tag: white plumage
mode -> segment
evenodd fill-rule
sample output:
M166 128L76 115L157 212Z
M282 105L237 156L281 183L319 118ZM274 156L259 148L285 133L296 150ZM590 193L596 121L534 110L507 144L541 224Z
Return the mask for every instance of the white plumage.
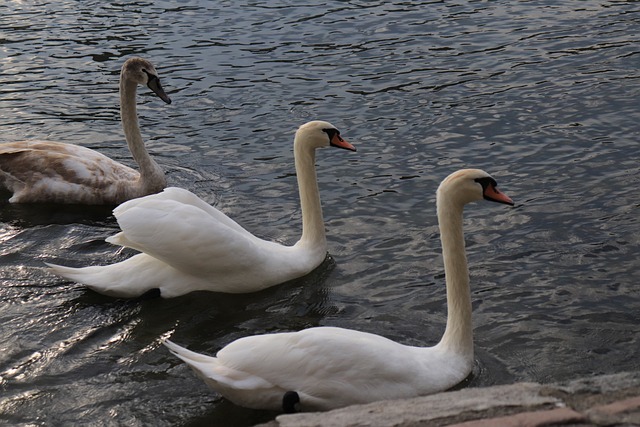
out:
M342 138L334 126L324 121L313 121L299 127L294 140L294 153L301 203L303 231L300 239L294 246L287 246L258 238L221 212L184 189L168 188L160 193L129 201L117 207L114 212L122 231L106 240L111 243L135 249L141 252L126 260L112 265L77 268L50 265L54 273L84 284L100 293L122 297L135 297L157 287L163 297L173 297L197 290L237 293L253 292L303 276L319 266L326 256L326 239L315 169L315 149L331 145L355 151L354 147Z
M387 399L408 398L447 390L467 377L473 368L473 337L469 280L463 237L462 216L464 204L483 198L507 204L513 204L510 198L497 190L495 180L481 170L467 169L453 173L443 181L439 188L437 202L446 280L448 316L445 331L439 343L432 347L406 346L377 335L333 327L316 327L297 332L260 335L238 339L220 350L215 357L195 353L169 341L164 342L170 351L185 362L212 388L236 404L250 408L291 411L294 405L301 410L326 410Z
M148 61L141 58L131 58L124 63L121 71L120 82L121 120L127 142L134 159L140 168L140 172L117 162L100 153L85 147L66 143L46 141L20 141L0 144L0 185L13 193L9 201L13 203L35 203L39 202L77 204L117 204L133 198L155 193L167 186L163 171L149 155L143 143L138 124L136 108L136 88L138 84L146 85L166 103L172 103L162 88L155 67Z

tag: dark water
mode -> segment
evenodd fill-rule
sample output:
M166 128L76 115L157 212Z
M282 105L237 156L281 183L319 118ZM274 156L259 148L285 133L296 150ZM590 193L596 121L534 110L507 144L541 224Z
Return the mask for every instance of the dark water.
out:
M86 145L130 164L119 123L117 81L122 60L135 53L153 60L174 103L167 107L145 89L139 95L140 124L149 147L174 185L188 188L224 211L257 235L291 243L300 235L300 216L291 149L294 128L309 119L331 120L358 149L357 153L329 149L318 153L318 169L331 258L309 277L255 294L234 296L200 293L170 300L121 301L101 296L46 273L44 261L81 265L112 263L132 254L103 242L118 229L107 208L0 205L0 422L21 425L247 425L271 419L275 414L243 409L222 400L158 343L164 335L195 350L211 354L234 339L252 334L332 324L376 333L413 345L431 345L439 339L445 321L444 286L434 202L439 180L460 167L479 167L491 172L517 207L479 203L466 208L466 231L475 312L476 368L466 387L524 381L546 382L640 368L640 201L640 3L628 1L507 1L395 2L191 1L124 2L4 1L0 5L0 141L41 138Z

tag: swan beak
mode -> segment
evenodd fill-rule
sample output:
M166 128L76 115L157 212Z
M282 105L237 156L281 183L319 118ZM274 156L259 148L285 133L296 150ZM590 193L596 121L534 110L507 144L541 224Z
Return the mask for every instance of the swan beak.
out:
M330 141L330 145L336 147L346 149L352 151L357 151L355 147L347 141L341 137L338 133L335 133L331 139Z
M167 104L171 104L171 100L168 96L163 89L157 76L150 76L147 86L161 99Z
M505 204L512 206L515 204L512 199L505 194L501 192L493 185L488 185L484 191L484 198L487 200Z

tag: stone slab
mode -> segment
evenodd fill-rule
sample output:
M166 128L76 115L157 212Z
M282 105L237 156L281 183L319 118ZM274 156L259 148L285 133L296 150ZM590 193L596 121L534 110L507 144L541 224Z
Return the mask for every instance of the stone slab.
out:
M435 427L457 425L461 427L483 427L492 425L523 426L563 425L582 426L613 425L640 426L640 371L583 378L572 381L555 384L520 383L482 388L471 388L404 400L374 402L366 405L358 405L320 413L281 414L273 421L258 427Z

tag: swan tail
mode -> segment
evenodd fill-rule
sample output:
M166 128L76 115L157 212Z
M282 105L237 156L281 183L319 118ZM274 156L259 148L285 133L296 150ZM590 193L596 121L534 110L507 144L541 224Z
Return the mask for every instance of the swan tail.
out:
M196 374L206 382L208 386L215 390L224 394L224 391L233 390L247 390L272 389L273 385L269 382L261 378L223 365L218 358L205 355L191 351L166 339L163 343L169 350L174 355L189 365Z
M124 232L120 232L112 236L106 237L105 242L115 245L140 250L135 243L128 240Z
M195 363L214 363L217 359L213 357L194 352L176 344L169 340L164 340L163 343L169 350L172 354L179 358L188 364Z
M122 276L122 272L119 268L120 263L104 266L92 266L77 268L64 266L51 263L45 263L49 268L51 272L68 280L79 283L94 291L107 296L121 298L132 298L141 296L156 287L150 286L147 281L137 281L132 277L126 278ZM129 269L122 269L126 272Z
M219 387L218 386L220 382L225 383L224 379L217 375L215 373L218 363L218 359L214 357L208 356L191 351L166 339L163 343L173 355L177 357L187 364L196 374L199 377L205 381L209 387L219 391Z

